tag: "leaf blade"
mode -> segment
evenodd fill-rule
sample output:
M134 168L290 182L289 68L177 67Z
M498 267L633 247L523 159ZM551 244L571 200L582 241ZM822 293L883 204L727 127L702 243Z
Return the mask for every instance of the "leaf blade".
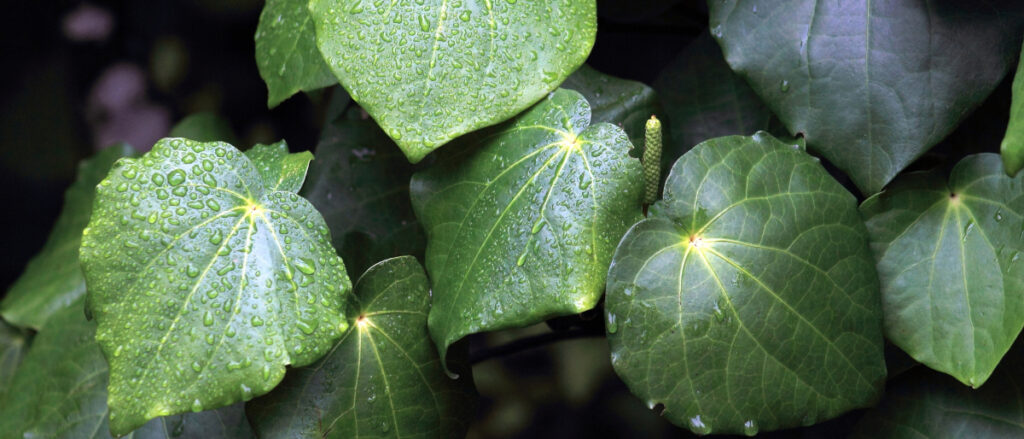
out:
M337 81L317 48L315 30L305 0L268 0L261 13L255 36L257 67L268 88L267 108L274 108L292 95L300 91L310 91L336 84Z

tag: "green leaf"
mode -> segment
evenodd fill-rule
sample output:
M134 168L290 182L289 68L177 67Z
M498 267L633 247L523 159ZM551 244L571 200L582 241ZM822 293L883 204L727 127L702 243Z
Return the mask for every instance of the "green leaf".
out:
M228 121L216 113L210 112L199 112L187 116L177 123L169 132L168 137L179 137L201 142L212 142L219 141L231 143L236 142L236 137Z
M918 361L953 376L967 385L978 387L987 379L1024 326L1024 263L1017 262L1024 249L1024 176L1010 178L1005 175L998 154L980 154L966 157L953 170L948 183L936 172L910 174L894 182L888 190L865 201L860 209L870 232L881 284L887 338Z
M720 48L706 31L700 35L672 60L656 79L653 85L665 107L670 131L662 157L662 166L666 173L680 156L699 143L709 139L729 135L749 135L772 127L773 115L747 83L730 69L723 57Z
M583 65L563 82L561 88L578 91L591 104L592 118L591 124L610 123L620 126L627 133L634 148L643 148L643 144L646 121L653 115L659 113L661 109L653 89L642 83L623 79L601 73L587 65Z
M35 338L22 366L16 371L10 392L0 404L3 414L0 418L0 437L36 437L78 439L85 438L110 438L107 425L107 365L94 339L96 324L85 319L82 298L74 303L57 311ZM219 410L153 420L127 437L135 439L167 438L251 438L252 434L240 405Z
M434 149L463 134L507 120L539 101L581 65L589 54L596 35L595 0L452 2L437 0L413 2L373 2L366 0L311 0L309 7L316 27L317 43L324 58L353 100L361 105L399 146L411 162L416 163Z
M809 146L847 173L864 194L875 194L909 164L949 134L995 88L1013 64L1022 32L1021 2L1006 2L1001 9L983 2L939 1L931 4L864 0L836 2L789 0L767 3L756 0L708 1L711 27L730 66L746 79L793 134L803 133Z
M66 192L62 211L44 247L28 264L24 272L12 286L0 303L0 316L13 325L38 330L53 313L75 301L86 293L85 281L78 263L78 251L83 231L89 220L96 186L105 176L116 159L136 153L129 145L120 144L105 149L80 164L76 181Z
M850 437L854 439L943 439L948 438L995 439L1024 437L1024 410L1021 403L1024 398L1020 373L1024 365L1019 355L1008 355L1007 363L999 368L985 386L976 390L964 387L947 376L919 367L914 374L901 378L887 388L885 397L880 404L866 413L856 426Z
M308 181L302 193L323 215L331 231L334 246L339 252L351 273L361 273L375 263L387 258L407 254L422 257L426 244L426 237L414 215L409 196L409 182L414 169L392 142L372 120L340 120L326 127L316 151L317 157L313 162Z
M1001 145L1002 158L1006 172L1012 176L1024 167L1024 46L1022 46L1021 53L1012 86L1012 102L1010 110L1010 118L1006 133Z
M430 332L444 359L446 347L468 334L530 325L554 316L578 313L592 308L601 296L610 256L624 231L640 217L643 179L639 161L628 156L630 145L624 131L609 124L590 125L590 106L576 91L560 90L510 122L490 132L460 140L465 150L412 177L411 186L413 206L427 233L426 267L432 279L433 303L429 320Z
M122 159L99 186L90 225L84 232L80 259L88 284L89 308L99 323L97 339L111 366L110 394L111 432L121 435L156 417L223 406L269 392L281 379L286 365L303 366L320 358L348 327L341 309L351 285L343 264L329 244L329 233L320 215L307 201L290 192L270 190L259 173L259 166L227 143L197 143L182 139L164 139L140 159Z
M25 333L0 321L0 409L2 409L4 398L11 384L12 379L28 348L29 338Z
M761 132L752 137L735 136L713 139L700 144L676 162L666 183L663 200L652 206L650 217L632 226L616 250L608 276L606 319L614 368L635 395L662 411L665 419L699 433L752 433L815 423L855 408L870 406L881 392L885 376L878 285L863 223L858 216L855 198L830 176L814 158Z
M286 141L282 140L271 145L258 144L245 152L246 156L256 165L263 180L264 186L267 190L298 193L304 183L309 164L313 159L313 155L308 150L290 155Z
M383 261L370 268L356 283L352 328L327 356L314 365L292 370L278 388L266 396L250 402L247 409L252 416L256 430L262 437L289 438L323 437L328 438L424 437L451 438L465 437L469 420L473 415L476 396L471 375L452 380L446 376L427 330L427 314L430 308L430 286L423 269L413 256L404 256Z
M309 0L267 0L260 17L255 36L256 52L256 60L259 71L268 88L268 107L273 108L294 94L300 91L310 91L336 84L337 80L325 62L316 46L315 31L312 19L307 8Z

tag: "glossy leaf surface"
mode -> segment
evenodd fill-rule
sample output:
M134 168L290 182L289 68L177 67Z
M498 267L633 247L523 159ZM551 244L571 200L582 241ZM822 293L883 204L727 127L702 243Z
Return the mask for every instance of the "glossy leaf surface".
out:
M338 82L322 57L316 45L315 28L307 7L309 3L307 0L267 0L261 14L255 36L257 65L261 76L267 85L268 91L268 107L272 108L299 91L309 91L329 86Z
M141 158L121 160L98 187L92 220L84 233L80 258L89 288L89 307L99 324L97 339L111 366L110 399L112 433L124 434L155 417L219 407L266 393L282 379L286 365L302 366L320 358L348 327L341 308L351 286L343 264L329 244L329 233L321 217L309 203L294 193L269 189L259 169L267 164L253 161L226 143L198 143L182 139L164 139Z
M861 209L871 236L881 282L886 334L890 340L920 362L953 376L967 385L978 387L987 379L1024 326L1024 263L1018 261L1024 246L1024 175L1014 179L1005 175L998 154L981 154L967 157L954 168L948 182L938 172L914 173L897 180L884 192L865 201Z
M411 255L383 261L370 268L356 284L352 328L324 359L312 365L290 371L283 383L273 393L249 403L248 409L261 436L279 438L379 438L389 437L440 438L465 437L476 397L471 375L451 380L445 374L427 329L430 295L429 282L421 265Z
M654 90L642 83L623 79L604 74L587 65L583 65L562 83L561 88L574 90L582 94L591 106L592 116L591 124L607 122L619 126L627 133L634 148L643 148L644 130L645 123L651 116L661 111Z
M1010 112L1010 119L1005 136L1001 145L1002 158L1006 172L1012 176L1024 168L1024 56L1020 56L1012 87L1012 102ZM1020 52L1024 55L1024 45Z
M417 2L380 2L337 0L311 0L309 8L315 22L318 45L327 63L354 100L360 104L398 145L411 162L417 162L434 149L463 134L507 120L540 100L582 64L590 52L596 33L595 0L511 1L484 1L450 2L446 0L429 0Z
M983 2L879 0L842 1L790 0L767 3L755 0L708 1L711 27L730 66L746 79L793 134L803 133L810 148L818 152L850 176L864 194L875 194L904 168L947 135L993 90L1010 68L1020 45L1022 19L1020 2L999 2L1000 8Z
M465 139L462 151L413 176L411 183L413 206L427 233L426 267L432 281L433 303L429 320L431 334L443 357L447 346L468 334L525 326L559 315L568 315L591 309L602 295L607 267L616 244L629 225L639 219L643 180L639 161L628 156L630 142L622 130L609 124L590 125L591 113L587 101L577 92L561 89L514 120L488 133Z
M0 315L8 322L16 326L39 330L53 313L82 297L86 291L85 281L78 263L78 255L83 229L87 226L91 214L96 185L104 178L112 165L118 158L135 154L130 146L120 144L104 149L92 158L80 163L76 180L66 192L63 208L44 247L28 264L24 272L10 288L0 304Z
M313 159L313 155L307 151L293 154L289 153L287 143L283 140L271 145L258 144L244 153L257 168L263 180L264 187L271 191L282 191L298 193L304 183L309 165Z
M858 215L855 198L832 179L814 158L761 132L753 137L726 137L709 140L692 149L674 165L666 183L663 200L653 205L650 217L634 225L620 243L609 270L606 315L613 367L633 392L670 421L698 433L752 433L815 423L855 408L869 406L880 395L885 377L878 285L864 227Z

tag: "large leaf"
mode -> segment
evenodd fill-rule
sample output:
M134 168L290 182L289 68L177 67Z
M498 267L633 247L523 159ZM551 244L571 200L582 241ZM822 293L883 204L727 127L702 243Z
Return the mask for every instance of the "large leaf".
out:
M1005 175L998 154L981 154L967 157L954 167L948 183L936 172L911 174L894 182L888 190L865 201L861 209L870 233L881 282L886 335L894 343L920 362L950 375L975 388L984 383L1024 326L1024 263L1017 263L1024 246L1024 176L1010 178Z
M316 45L315 31L312 19L307 8L309 0L267 0L260 17L255 36L256 60L259 71L268 88L268 107L274 107L297 92L314 90L337 83L336 79L322 57Z
M1008 174L1014 175L1024 167L1024 46L1022 46L1021 53L1012 86L1012 102L1010 110L1010 120L1001 147L1001 151L1005 169Z
M1019 354L1008 356L1007 363L1000 367L985 386L977 390L966 388L947 376L919 367L913 375L902 377L887 388L885 397L879 405L869 411L859 422L851 435L852 439L956 439L960 438L987 439L1019 438L1024 436L1024 391L1024 382L1021 378L1021 372L1024 368Z
M884 0L850 0L846 1L788 0L767 3L756 0L708 1L712 29L731 67L745 77L794 135L803 132L810 147L848 174L865 195L876 193L900 171L952 131L994 89L1012 65L1023 31L1019 14L1022 2L1003 2L1000 9L985 2Z
M351 273L361 273L376 262L391 257L408 254L422 257L426 244L424 232L415 218L409 198L409 180L413 172L412 167L392 142L371 120L340 120L327 126L316 149L317 158L313 162L308 181L302 193L323 215L331 231L334 246L339 252Z
M63 209L44 247L28 264L24 272L12 286L0 304L0 315L13 325L38 330L53 313L75 301L86 293L85 281L78 263L78 252L83 230L89 222L96 185L104 178L111 166L118 158L135 154L130 146L120 144L104 149L92 158L81 163L75 183L66 191Z
M29 338L25 333L0 321L0 409L3 408L4 397L9 388L14 374L21 362L28 348Z
M591 106L593 124L606 122L620 126L626 132L635 148L644 148L645 122L661 110L653 89L642 83L618 78L602 73L584 64L561 84L562 88L574 90L582 94Z
M320 215L308 202L291 192L270 190L259 170L265 163L255 163L226 143L198 143L182 139L164 139L140 159L122 159L98 187L92 218L84 234L80 258L88 284L89 307L99 324L97 339L111 366L110 393L111 431L123 435L151 418L188 411L219 407L266 393L282 379L286 365L302 366L319 359L348 327L341 306L351 287L343 264L329 244L329 233Z
M337 0L310 0L310 9L316 28L318 46L327 63L354 100L360 104L401 148L410 161L417 162L434 149L463 134L507 120L541 99L581 65L590 52L596 33L595 0L450 2L446 0L389 2Z
M426 265L432 281L433 303L429 319L431 334L443 357L448 345L471 333L531 325L557 315L573 314L593 308L602 294L606 270L617 242L628 227L639 218L643 184L640 162L628 156L630 144L625 132L609 124L590 125L590 105L575 91L559 90L533 108L490 133L465 139L463 151L412 177L411 188L414 209L427 231Z
M865 230L857 212L855 198L834 181L814 158L761 132L753 137L726 137L709 140L692 149L675 164L666 182L664 199L653 206L651 217L633 226L620 243L609 271L606 314L613 366L632 391L674 423L700 433L746 433L812 424L854 408L869 406L880 394L885 376L878 284Z
M96 324L85 319L82 299L59 310L35 338L31 349L15 375L11 390L6 399L0 400L0 437L9 438L21 437L83 439L111 438L107 424L107 393L108 367L93 337L96 330ZM168 438L248 438L252 436L241 405L218 410L170 417L153 420L129 436L135 439Z
M291 371L276 391L249 403L248 409L260 436L277 438L362 438L393 437L452 438L465 437L476 396L471 376L463 376L456 380L449 379L444 372L427 330L427 316L430 306L430 287L425 273L414 257L404 256L383 261L370 268L356 283L352 328L324 359L313 365Z

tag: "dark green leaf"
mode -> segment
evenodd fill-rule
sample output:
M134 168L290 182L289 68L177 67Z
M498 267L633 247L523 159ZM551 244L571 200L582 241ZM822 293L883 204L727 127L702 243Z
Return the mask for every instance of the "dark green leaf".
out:
M1020 13L1022 2L1002 2L1002 9L986 3L945 0L922 2L854 0L833 3L814 0L789 0L767 3L756 0L709 1L711 32L716 36L730 65L752 85L793 134L804 133L809 146L849 175L864 194L872 194L880 190L905 167L946 136L995 88L1012 65L1024 29Z
M873 403L882 390L885 374L877 277L854 197L833 180L814 158L761 132L753 137L723 137L704 142L683 156L674 166L665 186L664 199L653 206L651 217L636 224L621 241L609 269L606 314L613 366L634 393L653 407L662 406L664 418L699 433L750 433L815 423Z
M313 155L307 151L290 154L286 142L282 140L271 145L258 144L244 153L256 166L263 180L265 188L272 191L284 191L296 193L302 188L310 161L313 160Z
M424 232L414 216L409 198L409 180L413 172L412 167L388 137L371 121L340 120L326 127L316 151L317 157L313 162L308 181L302 193L323 215L331 231L334 246L340 253L351 273L361 273L371 265L386 258L408 254L422 257L426 244Z
M464 140L463 151L412 177L411 188L414 209L427 231L426 265L432 281L433 303L429 320L431 334L442 354L455 341L472 333L527 326L554 316L578 313L593 308L602 294L607 267L616 244L629 225L639 219L643 180L639 161L628 156L630 145L624 131L609 124L590 125L590 107L579 93L561 89L525 113L494 131Z
M427 314L430 308L430 286L423 269L413 256L403 256L378 263L368 270L355 285L356 310L351 329L323 360L313 365L293 370L276 390L265 397L250 402L248 409L260 436L278 438L365 438L390 437L451 438L465 437L468 422L472 417L476 396L471 375L449 380L444 372L427 330Z
M336 79L322 57L316 45L315 31L312 19L307 8L309 2L305 0L267 0L260 17L255 37L256 49L256 60L259 71L268 88L268 107L273 108L298 91L310 91L338 83Z
M644 130L645 123L651 116L660 112L654 90L642 83L618 78L602 73L584 64L564 81L561 87L579 92L590 103L592 112L592 124L608 122L623 128L635 148L643 148Z
M1024 167L1024 47L1023 45L1012 87L1012 94L1013 98L1010 110L1010 119L1005 136L1001 145L1002 158L1006 172L1012 176Z
M31 349L15 375L11 390L6 399L0 400L0 437L9 438L17 437L83 439L110 438L107 416L107 365L94 338L96 324L85 319L82 299L57 311L34 340ZM223 409L153 420L127 437L135 439L204 438L248 438L253 437L240 404Z
M198 143L181 139L164 139L142 158L121 160L98 187L92 219L84 233L80 258L88 284L89 307L99 324L97 339L111 366L110 399L112 433L124 434L154 417L223 406L269 392L281 379L286 365L304 366L318 359L334 344L348 326L341 308L351 286L343 264L329 244L329 233L319 213L295 193L267 189L256 163L226 143Z
M53 313L73 302L86 293L85 281L78 263L78 252L83 230L89 222L96 186L106 175L111 166L118 158L135 154L130 146L120 144L104 149L92 158L80 164L76 181L66 192L62 211L44 247L29 263L21 277L14 283L0 304L0 315L13 325L38 330Z
M11 381L28 348L29 339L28 335L23 332L0 321L0 409L3 409L3 402L7 391L10 387Z
M865 201L861 209L870 232L881 282L887 338L918 361L976 388L984 383L1024 326L1024 263L1017 263L1024 246L1024 176L1010 178L1005 175L998 154L981 154L967 157L954 168L948 183L937 173L916 173L897 180L884 192Z
M201 142L212 142L219 141L231 143L237 142L235 136L229 122L218 114L210 112L199 112L187 116L177 123L169 132L168 137L179 137Z
M328 64L354 100L364 108L399 146L411 162L417 162L434 149L463 134L504 121L521 112L553 90L584 62L592 47L596 32L595 0L452 2L437 0L413 2L373 2L366 0L310 0L310 9L316 28L318 46Z

